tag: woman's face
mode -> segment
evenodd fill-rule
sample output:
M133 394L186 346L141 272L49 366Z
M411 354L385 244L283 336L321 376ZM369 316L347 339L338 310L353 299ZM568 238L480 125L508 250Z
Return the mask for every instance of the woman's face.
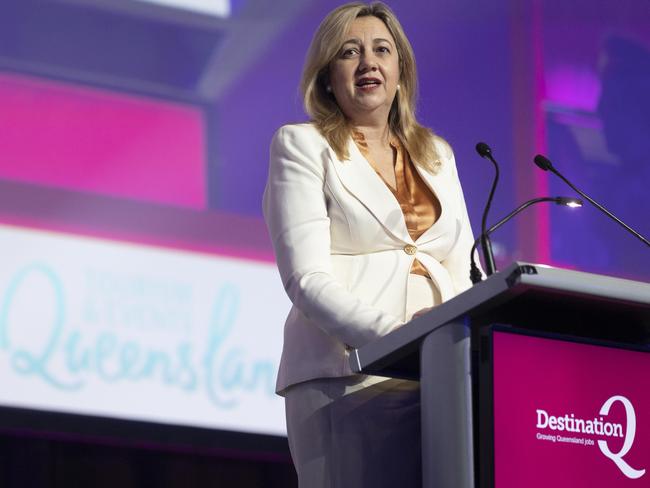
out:
M383 21L373 16L363 16L353 21L345 37L344 42L337 56L330 64L330 82L332 91L341 110L354 124L364 124L380 122L386 122L396 93L399 80L399 61L395 41Z

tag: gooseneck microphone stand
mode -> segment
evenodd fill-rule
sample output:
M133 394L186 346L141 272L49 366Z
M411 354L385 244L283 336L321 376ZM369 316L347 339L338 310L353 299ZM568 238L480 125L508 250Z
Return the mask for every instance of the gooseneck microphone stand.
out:
M518 214L527 208L535 204L543 202L552 202L560 205L572 207L581 207L583 203L581 200L575 198L565 197L540 197L526 201L500 220L495 224L485 231L488 235L495 231ZM479 283L482 279L481 273L476 264L474 257L476 249L480 241L483 236L481 234L475 241L471 249L470 259L471 263L470 277L473 284Z
M648 246L650 247L650 241L621 220L608 210L576 187L555 168L549 159L542 155L539 154L534 157L534 163L541 169L545 171L549 171L557 176L577 193L588 201L599 210L616 222L629 232Z
M481 233L480 238L486 269L488 276L497 271L490 239L487 230L487 218L491 204L499 179L499 167L496 161L492 155L492 150L485 142L479 142L476 146L477 153L482 157L491 161L495 168L495 175L485 208L482 217ZM479 282L480 280L480 271L479 273Z

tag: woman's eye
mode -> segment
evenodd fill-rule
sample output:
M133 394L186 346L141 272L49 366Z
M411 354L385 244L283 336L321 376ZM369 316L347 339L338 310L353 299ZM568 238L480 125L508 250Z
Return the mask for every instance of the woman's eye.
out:
M379 46L377 49L378 52L385 53L390 53L390 49L386 46Z
M358 52L356 49L352 48L348 49L346 49L340 54L344 57L349 57L354 56Z

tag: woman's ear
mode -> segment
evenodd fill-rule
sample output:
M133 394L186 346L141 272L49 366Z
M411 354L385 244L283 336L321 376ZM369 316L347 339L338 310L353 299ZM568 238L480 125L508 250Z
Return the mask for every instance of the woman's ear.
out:
M332 93L332 89L330 81L329 70L328 66L319 73L317 80L318 85L324 89L326 93L330 94Z

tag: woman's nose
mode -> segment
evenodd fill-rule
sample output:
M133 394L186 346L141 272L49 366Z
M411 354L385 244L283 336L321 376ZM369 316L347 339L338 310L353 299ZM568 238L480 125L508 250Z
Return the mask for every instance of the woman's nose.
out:
M377 61L376 57L372 54L365 54L365 53L360 56L360 61L358 69L360 72L375 71L377 70Z

